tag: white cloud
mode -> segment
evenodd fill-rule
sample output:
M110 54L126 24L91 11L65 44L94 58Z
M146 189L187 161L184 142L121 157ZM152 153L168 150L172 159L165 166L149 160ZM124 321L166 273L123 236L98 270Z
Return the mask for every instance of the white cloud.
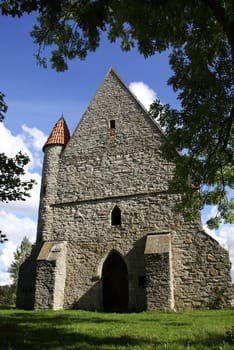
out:
M32 196L23 201L18 201L6 203L1 203L0 218L0 228L4 234L6 234L9 241L2 244L0 244L0 285L9 284L11 281L8 273L8 269L11 263L13 257L13 253L20 244L24 236L27 236L32 243L35 242L36 236L36 228L37 224L36 219L38 210L40 189L41 176L33 169L37 168L41 173L42 159L43 155L41 149L46 140L46 135L38 129L34 128L30 128L25 125L22 126L22 131L19 135L14 135L5 127L3 123L0 123L0 137L1 141L0 148L0 152L4 152L8 157L14 157L21 149L22 153L27 153L30 158L30 164L25 168L26 174L21 178L27 180L32 179L36 180L37 184L33 186L30 195Z
M220 233L216 233L215 230L210 229L207 225L204 225L203 228L206 232L207 233L213 238L217 241L226 249L228 249L227 240L223 238L218 234Z
M29 154L27 155L31 158L32 158L32 154L29 149L26 145L24 141L24 138L22 134L16 135L17 136L12 135L11 131L4 126L4 123L0 123L0 137L1 141L0 148L0 152L4 153L9 157L13 157L20 151L23 153Z
M215 239L224 247L228 250L230 259L232 263L232 272L231 270L232 275L232 279L234 282L234 226L232 225L226 224L222 224L219 229L217 231L209 229L205 223L203 227L203 228L209 235ZM217 213L217 207L215 206L210 206L207 208L205 208L204 215L204 221L206 221L212 217Z
M31 163L31 168L38 167L42 167L42 148L45 143L47 139L47 136L40 130L36 128L30 128L23 124L22 129L24 133L23 137L24 141L27 146L27 147L31 149L33 153L33 155Z
M229 251L230 258L232 263L232 278L234 282L234 226L232 225L222 225L219 232L220 239L224 240L227 247Z
M9 274L8 273L8 269L11 263L13 258L13 254L16 249L20 244L24 236L28 237L28 238L32 243L35 242L36 236L36 222L29 217L20 218L13 214L7 212L3 210L0 210L0 223L2 232L6 234L9 241L2 244L2 248L0 245L0 285L8 284L11 283Z
M13 243L11 242L6 242L8 243L4 243L4 246L1 251L0 256L0 285L7 285L11 284L12 280L11 282L10 276L8 272L8 269L10 265L13 258L13 254L16 249L17 246Z
M148 111L149 109L149 108L152 103L157 97L157 96L156 92L143 82L132 82L129 84L129 88L131 91L138 99L144 106Z
M39 174L35 173L27 173L25 177L24 177L26 180L33 179L37 182L34 184L33 188L30 192L30 197L29 197L24 201L14 201L6 203L1 203L1 209L3 209L9 212L14 212L15 214L19 214L36 215L38 211L39 200L40 194L41 176Z
M9 241L9 242L4 243L4 246L1 253L0 257L0 261L1 267L5 270L7 269L11 262L13 257L13 253L15 250L17 246L17 245ZM1 285L1 280L0 283Z
M26 180L33 179L37 182L36 183L30 193L30 197L23 201L18 201L6 203L1 203L1 208L8 211L12 211L20 213L37 213L38 208L39 200L41 177L38 173L32 171L35 167L41 170L42 164L42 159L43 155L41 149L44 144L47 137L42 131L36 128L30 128L25 125L22 126L22 133L15 136L5 127L3 123L0 123L0 137L1 141L0 148L0 152L4 152L7 156L12 157L21 150L24 153L28 154L30 158L30 162L28 167L25 167L26 172L22 179Z
M33 147L36 150L42 151L41 150L46 141L47 137L42 131L36 128L30 128L25 125L25 124L22 126L22 130L26 133L28 134L26 135L31 137L30 138L28 137L25 139L26 143Z
M36 224L34 220L29 217L25 217L21 218L11 213L7 212L4 210L0 210L0 216L1 230L6 234L9 241L10 242L18 246L21 242L23 237L26 236L32 241L35 241L36 228Z
M23 153L28 155L30 159L30 163L28 164L27 168L31 170L36 167L42 167L42 152L41 150L47 138L47 136L40 130L36 128L30 128L25 125L22 126L22 133L17 135L13 135L10 130L5 127L4 123L0 123L0 137L1 141L0 148L0 152L4 153L9 157L13 157L20 151Z

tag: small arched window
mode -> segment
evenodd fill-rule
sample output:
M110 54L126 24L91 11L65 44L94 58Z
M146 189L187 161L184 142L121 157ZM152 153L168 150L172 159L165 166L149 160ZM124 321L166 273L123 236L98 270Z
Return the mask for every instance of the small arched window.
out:
M121 212L120 208L116 205L113 209L111 215L111 224L112 226L116 226L121 225Z

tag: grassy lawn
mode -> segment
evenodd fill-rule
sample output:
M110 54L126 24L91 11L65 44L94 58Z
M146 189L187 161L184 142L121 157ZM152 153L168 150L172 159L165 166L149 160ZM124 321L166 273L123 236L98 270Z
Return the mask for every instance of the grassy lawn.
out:
M187 311L166 313L167 312L149 312L126 314L101 313L72 310L68 311L25 311L13 309L0 308L0 349L7 350L13 349L32 350L62 349L91 350L108 349L149 350L156 349L163 350L198 349L203 350L207 349L228 350L234 349L234 345L227 336L227 332L234 326L234 310Z

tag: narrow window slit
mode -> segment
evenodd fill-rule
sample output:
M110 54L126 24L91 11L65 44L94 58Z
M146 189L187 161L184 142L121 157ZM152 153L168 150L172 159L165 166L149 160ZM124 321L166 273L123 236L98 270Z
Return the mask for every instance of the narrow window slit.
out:
M115 120L110 120L110 129L115 129L116 125L115 124Z

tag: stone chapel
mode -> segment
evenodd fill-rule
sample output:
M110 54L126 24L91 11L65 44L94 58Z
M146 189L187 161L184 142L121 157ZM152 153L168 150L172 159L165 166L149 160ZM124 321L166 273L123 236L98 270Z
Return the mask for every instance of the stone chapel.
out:
M159 127L113 69L111 68L71 137L64 118L59 119L43 148L44 156L39 211L37 238L30 254L20 267L17 295L17 307L28 309L58 309L71 308L115 312L126 312L158 309L169 310L221 307L231 307L232 298L231 265L228 252L202 229L200 218L194 222L185 222L181 216L174 211L174 207L181 195L168 192L168 183L173 175L174 165L162 158L160 146L167 141Z

